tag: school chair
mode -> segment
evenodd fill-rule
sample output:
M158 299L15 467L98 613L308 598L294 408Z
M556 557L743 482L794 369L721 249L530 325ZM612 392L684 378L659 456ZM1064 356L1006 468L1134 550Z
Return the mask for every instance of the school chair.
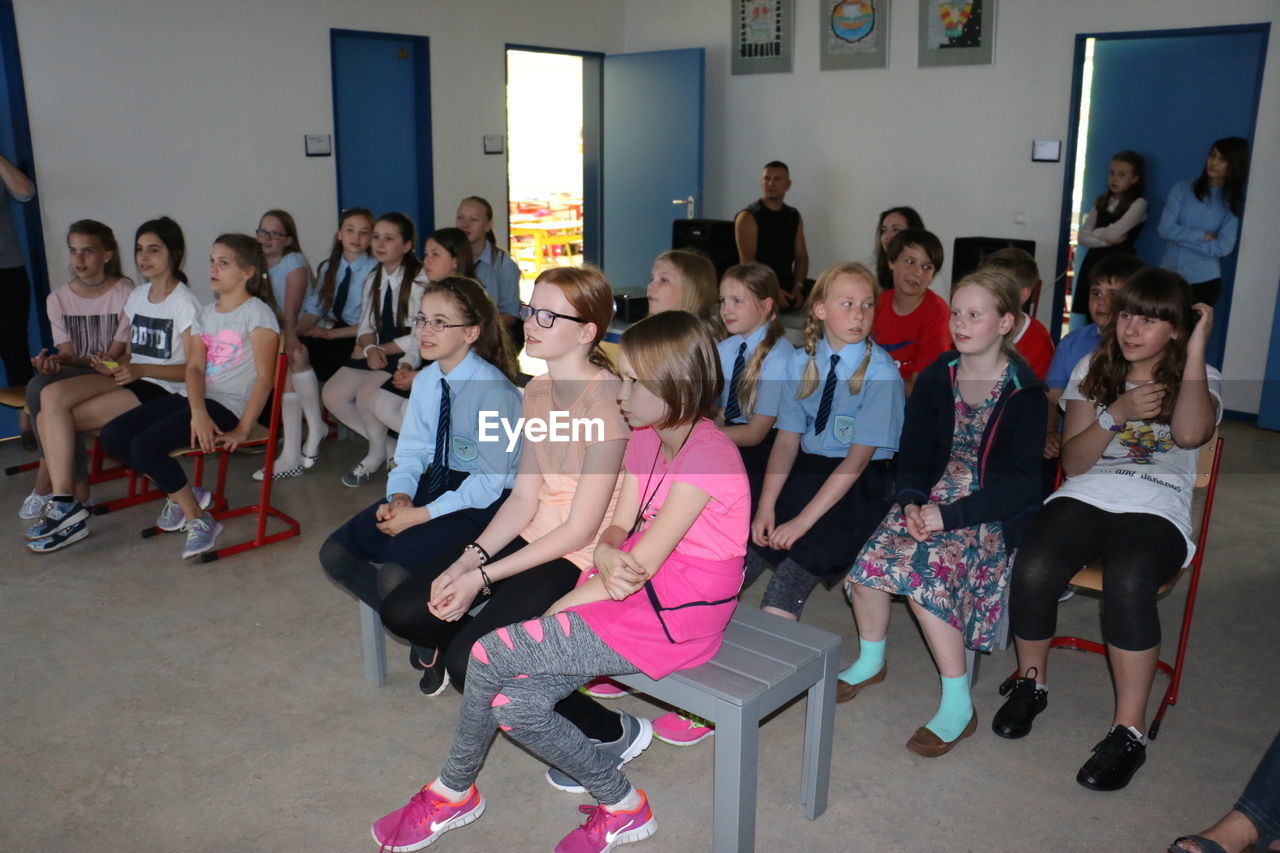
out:
M263 459L264 477L258 490L258 502L234 508L229 507L226 495L227 472L231 453L224 449L218 449L207 453L201 449L181 448L171 452L171 457L194 457L196 467L192 481L196 485L203 481L203 457L213 454L218 457L218 472L209 511L220 522L233 518L252 516L255 521L254 537L233 545L228 545L200 555L199 560L206 563L300 535L300 522L271 504L274 468L281 425L281 408L288 368L288 354L281 352L277 357L270 408L269 427L264 429L260 424L255 424L246 441L236 449L264 445L265 453ZM284 522L285 528L269 535L266 531L269 517ZM145 539L154 536L161 531L153 525L140 532Z
M1166 709L1177 702L1202 567L1205 556L1224 440L1215 432L1214 437L1201 448L1198 455L1195 489L1205 489L1196 542L1196 555L1159 589L1158 596L1163 596L1175 586L1183 574L1189 573L1187 594L1175 658L1172 664L1162 659L1157 662L1157 671L1171 679L1147 733L1149 739L1157 737ZM1081 569L1070 581L1070 585L1079 590L1100 593L1103 588L1103 571L1101 561L1096 561ZM1106 647L1104 643L1073 636L1055 636L1050 643L1050 649L1060 648L1105 655ZM999 693L1004 696L1011 690L1018 674L1016 669L1000 686Z
M89 433L95 440L89 454L90 467L88 473L88 482L93 485L129 476L131 472L122 464L107 466L104 461L108 458L97 437L96 430ZM0 404L20 411L25 411L26 403L26 385L0 389ZM38 469L40 462L38 458L24 463L4 468L5 475L12 475Z

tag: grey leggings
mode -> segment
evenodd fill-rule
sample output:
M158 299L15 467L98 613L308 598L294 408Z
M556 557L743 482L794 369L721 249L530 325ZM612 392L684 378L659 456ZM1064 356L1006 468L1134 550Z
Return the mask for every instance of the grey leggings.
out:
M761 601L761 607L771 607L793 615L798 621L809 596L821 581L818 577L787 556L776 566ZM744 589L757 579L771 564L755 545L749 545L746 557Z
M36 374L26 386L26 408L38 438L38 426L37 417L41 409L41 393L47 386L65 379L94 374L92 369L73 366L63 366L59 372L54 374ZM76 482L82 482L88 478L88 455L78 434L74 443L74 478ZM39 454L41 459L44 455L41 447Z
M575 612L569 611L500 628L480 638L473 646L454 743L439 779L452 790L467 790L475 781L496 728L501 728L536 755L577 780L603 805L614 805L624 798L631 788L613 756L606 755L581 731L556 712L553 706L577 688L596 676L638 673L637 667L607 645Z

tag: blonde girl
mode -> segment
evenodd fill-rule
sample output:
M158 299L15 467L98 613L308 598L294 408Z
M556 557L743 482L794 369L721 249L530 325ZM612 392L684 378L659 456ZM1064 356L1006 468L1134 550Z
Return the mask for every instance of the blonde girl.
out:
M857 557L846 581L859 637L859 658L838 676L837 701L849 701L865 687L882 681L887 671L884 656L891 594L905 595L921 627L941 677L942 696L938 711L907 741L907 748L925 757L941 756L976 730L977 718L969 693L965 649L990 650L1006 598L1011 554L1023 527L1039 506L1042 432L1046 417L1045 387L1014 348L1020 301L1018 284L1000 272L983 270L964 277L951 292L950 329L957 350L946 352L920 373L908 404L898 453L896 505L885 517Z
M705 255L687 250L672 250L663 253L655 260L646 292L649 315L674 310L684 310L706 323L709 331L716 341L724 337L724 330L717 315L718 297L715 267Z

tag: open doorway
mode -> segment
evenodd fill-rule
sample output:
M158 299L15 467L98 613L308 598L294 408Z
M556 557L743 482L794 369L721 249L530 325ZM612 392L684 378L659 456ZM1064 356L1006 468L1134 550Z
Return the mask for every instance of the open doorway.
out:
M1065 171L1058 270L1065 271L1054 292L1054 337L1060 337L1071 323L1072 294L1089 284L1075 278L1085 251L1077 245L1078 228L1096 198L1106 190L1111 156L1126 149L1138 152L1145 161L1147 216L1133 249L1147 264L1159 265L1166 245L1157 228L1169 193L1176 183L1197 178L1213 141L1235 135L1253 141L1269 28L1267 24L1195 29L1076 35L1071 133ZM1222 290L1215 309L1214 331L1209 346L1209 362L1221 365L1236 265L1235 248L1221 260Z

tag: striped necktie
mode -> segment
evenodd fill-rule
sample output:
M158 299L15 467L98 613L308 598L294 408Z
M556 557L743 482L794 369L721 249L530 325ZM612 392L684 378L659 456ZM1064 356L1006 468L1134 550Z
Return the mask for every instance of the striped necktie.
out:
M439 417L436 433L435 452L428 482L428 493L434 497L445 490L447 475L450 469L448 456L451 430L451 406L448 382L443 377L440 381L441 393L439 407Z
M348 298L352 274L352 270L349 264L340 282L333 300L331 312L333 319L340 325L344 325L342 319L342 313L344 309Z
M747 345L744 340L740 345L734 364L729 387L729 394L725 410L725 421L730 424L739 423L744 419L738 400L738 393L746 359L745 354Z
M836 368L839 361L839 354L833 354L830 359L829 371L824 384L815 423L815 434L820 436L824 432L831 413L837 379L836 374Z

